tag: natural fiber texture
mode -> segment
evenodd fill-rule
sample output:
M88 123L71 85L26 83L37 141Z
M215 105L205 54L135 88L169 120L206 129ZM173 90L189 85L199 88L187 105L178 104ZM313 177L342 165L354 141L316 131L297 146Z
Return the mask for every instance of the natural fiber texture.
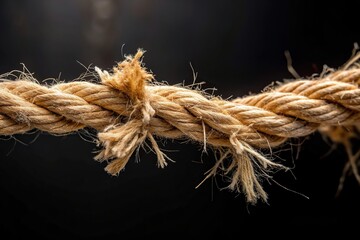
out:
M360 69L355 60L336 71L328 71L319 77L310 80L300 79L284 83L276 87L270 88L259 94L227 101L207 95L200 91L179 86L168 86L153 81L153 75L144 68L141 61L143 53L140 49L134 57L129 56L115 67L111 73L95 68L101 80L100 84L83 81L77 81L46 86L38 84L31 76L22 74L16 81L10 81L5 74L0 84L0 135L10 135L24 133L34 128L54 134L70 133L86 127L97 129L99 142L104 148L95 158L100 161L109 161L106 171L115 176L124 168L134 151L148 138L158 158L158 165L162 167L166 166L166 156L160 150L153 136L175 139L189 138L203 144L205 149L209 146L217 150L220 154L214 168L210 170L206 178L220 174L230 176L229 188L243 192L249 202L256 202L259 198L266 201L267 196L261 185L263 179L269 177L272 169L283 168L261 152L280 145L290 138L304 137L319 129L334 141L349 144L356 131L360 114ZM348 151L351 160L347 170L352 169L357 177L356 155ZM231 156L231 162L225 161Z

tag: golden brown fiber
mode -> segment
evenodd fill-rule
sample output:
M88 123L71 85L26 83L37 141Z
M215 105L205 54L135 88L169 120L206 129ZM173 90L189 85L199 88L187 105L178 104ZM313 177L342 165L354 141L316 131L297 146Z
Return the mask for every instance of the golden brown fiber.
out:
M215 165L209 172L206 178L222 173L230 176L229 188L243 192L249 202L256 202L259 198L266 201L267 196L261 185L262 178L270 177L270 170L283 167L266 157L260 151L279 146L289 138L303 137L319 129L335 141L347 144L357 128L360 115L360 70L354 60L350 66L325 74L319 78L308 80L304 79L288 82L258 94L226 101L216 97L207 96L199 91L177 86L162 85L153 82L153 75L142 66L143 51L139 50L134 57L129 56L115 67L112 73L95 68L101 80L100 84L81 81L44 86L23 76L15 81L4 79L0 82L0 135L10 135L24 133L34 128L54 134L70 133L88 126L99 131L98 138L104 149L95 157L98 161L108 160L106 171L113 175L117 174L123 169L133 153L147 138L158 158L158 166L163 167L167 166L166 155L162 153L153 136L175 139L188 138L218 150L220 156ZM354 174L358 177L356 163L351 163ZM229 165L225 161L230 155L233 159ZM353 162L358 160L352 157Z

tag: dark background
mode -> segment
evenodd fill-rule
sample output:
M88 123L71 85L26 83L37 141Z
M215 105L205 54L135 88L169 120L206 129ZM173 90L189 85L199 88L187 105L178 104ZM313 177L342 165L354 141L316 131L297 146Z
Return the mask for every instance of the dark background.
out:
M310 231L351 233L359 215L360 189L353 176L348 177L342 193L335 198L338 181L347 158L341 146L328 155L332 143L326 143L317 132L308 138L290 141L295 145L304 141L299 156L296 160L297 146L288 151L290 144L280 148L277 154L288 166L297 165L292 173L278 172L274 179L286 187L309 197L308 199L284 189L273 182L264 184L269 196L269 202L253 206L246 203L242 195L217 188L225 185L220 178L215 181L209 180L198 189L193 189L203 178L203 173L214 164L213 154L202 154L200 145L166 140L162 149L173 150L167 153L175 162L163 170L156 167L155 155L140 151L141 159L138 164L133 157L124 171L117 177L111 177L102 170L105 165L93 161L96 144L82 140L83 134L72 134L61 138L42 133L30 135L18 135L11 138L3 137L0 143L0 231L13 237L76 238L134 238L164 236L170 237L179 236L215 238L239 238L248 233L255 235L266 233L268 237L281 235L284 229L296 234ZM258 92L273 81L293 78L287 70L284 51L290 50L294 66L300 75L305 77L321 71L324 64L337 68L349 59L355 42L359 42L358 9L352 2L340 1L335 4L307 1L151 1L144 0L130 1L99 0L33 1L4 0L0 2L0 72L4 73L16 69L22 69L21 62L40 80L53 77L63 80L74 79L86 70L81 64L109 69L126 54L134 53L139 46L147 51L144 60L147 68L153 71L158 81L166 81L170 84L193 82L191 63L198 75L197 82L206 82L203 88L217 88L216 94L224 98Z

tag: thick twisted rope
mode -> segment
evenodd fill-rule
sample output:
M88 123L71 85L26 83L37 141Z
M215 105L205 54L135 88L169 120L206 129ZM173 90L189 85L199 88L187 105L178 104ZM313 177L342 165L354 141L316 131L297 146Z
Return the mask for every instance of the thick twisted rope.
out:
M270 177L269 170L283 166L264 156L260 151L279 146L289 138L306 136L320 129L336 142L347 142L352 137L360 116L360 70L354 61L351 65L337 71L330 72L317 79L292 81L258 94L228 101L206 95L202 92L178 86L163 85L153 82L153 75L146 71L141 62L143 53L140 49L134 57L129 56L109 73L96 68L102 84L80 81L44 86L39 84L28 76L19 78L15 81L4 79L0 82L0 135L22 134L34 128L53 134L61 134L73 132L88 126L99 131L98 140L105 147L95 158L100 161L109 161L106 171L113 175L118 174L125 166L132 154L146 139L150 141L158 158L158 166L165 167L167 156L161 152L153 136L175 139L188 138L219 150L220 156L215 165L209 172L206 178L213 176L220 172L230 175L230 188L244 192L249 202L255 202L260 198L266 201L267 196L261 185L262 177ZM225 161L231 154L231 163ZM357 168L355 163L353 167L354 173Z

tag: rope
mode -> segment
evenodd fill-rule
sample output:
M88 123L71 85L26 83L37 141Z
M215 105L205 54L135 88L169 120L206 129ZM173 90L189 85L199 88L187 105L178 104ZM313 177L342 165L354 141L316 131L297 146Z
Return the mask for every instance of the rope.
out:
M261 152L280 146L288 139L306 136L319 130L336 142L348 142L354 135L360 115L360 69L354 60L344 68L334 71L329 71L318 78L309 80L303 79L287 82L258 94L226 101L217 97L208 96L200 91L183 87L163 85L153 81L153 75L146 70L142 63L143 51L139 50L134 57L129 56L115 67L112 73L95 68L101 80L101 84L79 81L55 84L51 86L40 85L32 78L24 74L14 81L5 78L0 81L0 135L10 135L24 133L34 128L53 134L66 134L88 127L97 129L99 142L104 148L95 158L100 161L109 161L105 171L115 176L124 168L134 151L148 138L158 159L158 165L163 168L167 165L168 157L162 153L153 136L174 139L191 139L203 144L205 149L210 146L220 153L215 165L208 173L205 179L218 174L224 174L230 178L229 188L244 193L248 201L254 203L259 199L266 201L267 196L260 182L269 177L272 170L283 167ZM231 161L225 161L232 155Z

